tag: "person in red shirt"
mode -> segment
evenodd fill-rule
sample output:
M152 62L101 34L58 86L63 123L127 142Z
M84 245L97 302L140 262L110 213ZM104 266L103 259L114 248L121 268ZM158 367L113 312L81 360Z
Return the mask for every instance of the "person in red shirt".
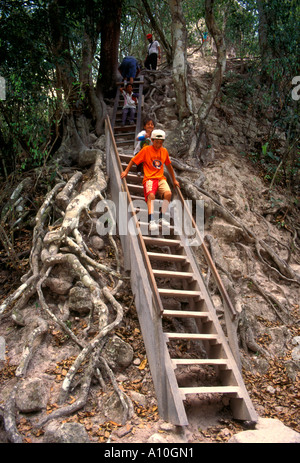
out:
M170 225L163 216L167 210L171 200L172 194L164 173L164 166L165 164L171 176L174 186L179 186L179 182L176 180L167 149L162 146L165 139L165 131L157 129L152 131L151 137L152 145L146 146L137 154L130 161L126 169L121 174L121 178L125 178L129 172L133 164L140 165L138 164L143 163L144 173L143 184L145 201L147 202L148 212L149 230L153 231L159 229L159 223L164 225ZM153 202L157 193L163 198L162 206L160 211L158 223L154 221L153 216L154 209Z

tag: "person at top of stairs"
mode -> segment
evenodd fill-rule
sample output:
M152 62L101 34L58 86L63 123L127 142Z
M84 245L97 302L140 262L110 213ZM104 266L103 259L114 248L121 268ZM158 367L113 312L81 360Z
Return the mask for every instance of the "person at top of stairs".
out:
M127 176L133 164L140 165L138 164L143 163L144 169L144 176L143 181L145 202L147 202L148 211L149 231L155 231L159 229L159 224L166 225L170 224L163 218L168 208L172 195L171 191L165 176L164 175L164 166L165 164L171 176L174 186L180 186L178 181L176 180L167 149L162 146L165 139L165 131L157 129L152 131L151 137L152 145L144 146L130 161L127 167L121 174L121 179ZM154 209L153 202L157 193L163 198L163 203L160 211L158 223L153 218Z
M149 69L156 70L157 66L157 62L161 57L161 51L159 42L157 40L153 40L152 34L147 34L147 36L146 37L149 43L147 50L147 54L146 58L144 62L146 69L151 70Z
M151 138L151 134L153 130L155 127L154 121L153 119L149 117L145 117L144 120L143 127L144 127L142 131L138 133L137 138L136 136L137 143L134 150L133 156L135 156L144 146L152 144ZM137 166L137 173L139 177L142 174L143 170L143 163L142 163Z
M134 79L139 75L141 68L136 58L132 56L126 56L122 61L118 69L125 83L125 80L132 84L133 84Z
M137 100L139 95L137 93L133 93L133 89L131 84L127 84L125 88L121 87L120 90L124 98L124 103L122 113L122 124L124 127L128 118L128 124L133 125L134 123L134 116L135 118Z

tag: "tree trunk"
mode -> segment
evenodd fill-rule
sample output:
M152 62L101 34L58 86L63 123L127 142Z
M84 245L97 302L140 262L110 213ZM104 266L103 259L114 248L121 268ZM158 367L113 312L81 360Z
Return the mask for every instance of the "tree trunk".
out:
M103 93L105 95L109 97L116 87L118 63L118 53L120 34L120 30L122 7L123 0L106 0L103 5L103 20L101 28L101 48L100 65L97 83L97 88L96 93L98 97Z
M56 62L56 69L57 87L61 90L68 107L67 115L63 119L63 141L56 155L62 163L70 164L70 162L76 162L77 158L79 152L86 148L78 132L76 122L76 118L82 114L84 106L81 96L81 87L78 81L74 77L76 74L71 56L69 38L64 32L63 27L63 5L58 1L52 1L49 6L50 42L50 48Z
M166 55L167 61L169 65L172 63L173 57L173 51L172 46L171 46L166 38L164 33L160 27L152 13L151 7L150 6L147 1L148 0L142 0L145 9L150 21L152 27L155 31L159 39L160 44L162 45L166 53Z
M186 26L182 8L181 0L169 0L170 9L172 20L171 30L172 32L172 49L174 50L173 61L173 78L176 95L176 98L180 121L185 118L190 116L193 112L191 99L188 88L187 75L187 37Z
M95 132L98 137L103 133L104 124L104 120L106 116L106 107L103 100L102 92L99 91L99 95L97 97L93 82L92 73L92 64L96 47L95 42L85 31L84 38L82 48L82 63L80 71L80 80L83 91L84 91L87 102L90 109L95 126Z
M223 32L219 28L216 23L214 14L213 12L214 0L205 0L205 18L207 27L215 43L217 51L217 61L212 84L210 90L207 94L198 112L198 115L201 122L206 120L216 98L219 92L222 82L223 76L226 66L226 48L224 36Z
M268 76L267 67L268 59L273 54L269 46L268 37L268 24L267 17L265 9L265 3L267 2L261 0L257 0L257 7L259 15L259 25L258 29L259 39L259 45L262 63L261 81L266 83L270 82L270 76Z
M215 20L214 11L213 13L214 0L205 0L205 18L207 27L210 34L213 38L217 51L217 61L212 83L210 89L203 100L198 112L198 121L196 146L194 151L194 155L199 158L205 164L213 159L214 154L210 144L209 137L206 128L206 121L212 107L220 89L226 65L226 49L224 35L217 25Z

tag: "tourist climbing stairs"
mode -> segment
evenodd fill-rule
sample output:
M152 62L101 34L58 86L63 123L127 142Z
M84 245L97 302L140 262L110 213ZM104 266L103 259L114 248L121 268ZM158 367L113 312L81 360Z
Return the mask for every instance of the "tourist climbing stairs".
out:
M200 401L210 400L214 397L230 405L233 419L257 422L257 415L242 379L236 335L236 324L237 315L202 238L199 228L186 204L178 187L173 189L173 202L176 207L171 207L166 216L169 225L161 225L158 231L149 233L147 221L147 207L143 194L142 178L137 175L134 165L125 180L120 178L120 174L126 167L132 157L136 134L141 130L140 123L142 106L140 96L135 126L125 126L121 125L122 97L118 89L113 116L106 119L107 165L113 201L116 205L116 220L124 255L124 266L130 275L132 289L157 399L160 416L165 420L177 425L183 426L188 424L187 409ZM208 270L212 274L223 301L225 322L221 325L203 276ZM141 97L143 90L143 79L134 82L137 91ZM192 226L193 236L187 234L184 220ZM155 210L158 217L161 200L155 200ZM195 258L196 252L204 258Z

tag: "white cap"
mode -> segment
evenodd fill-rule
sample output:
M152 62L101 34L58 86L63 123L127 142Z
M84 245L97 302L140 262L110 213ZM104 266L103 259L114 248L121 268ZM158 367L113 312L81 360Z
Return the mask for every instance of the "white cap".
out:
M156 129L152 131L151 135L151 139L158 139L165 140L165 133L164 131L159 129Z

